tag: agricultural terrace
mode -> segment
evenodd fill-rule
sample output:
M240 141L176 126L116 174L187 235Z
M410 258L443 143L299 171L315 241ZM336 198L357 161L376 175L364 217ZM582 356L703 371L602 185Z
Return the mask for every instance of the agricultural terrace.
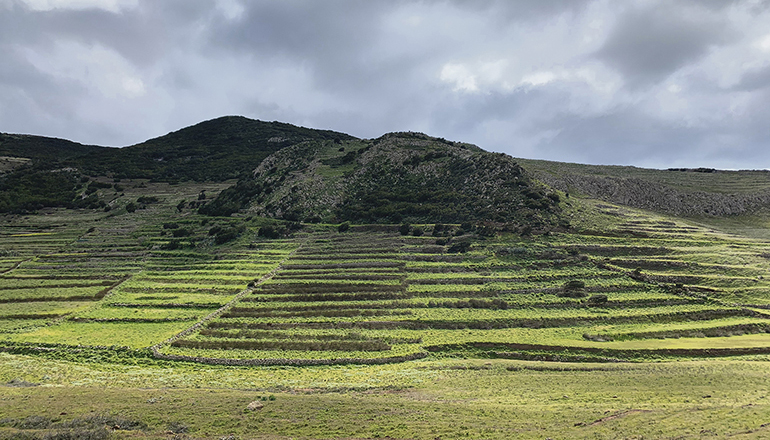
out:
M123 180L124 192L102 195L113 198L108 211L47 209L36 215L3 217L0 233L0 384L0 438L108 438L165 438L190 435L196 438L512 438L599 438L739 436L766 439L769 386L765 364L770 353L768 282L770 244L692 223L598 202L571 199L574 230L540 236L495 235L473 225L302 225L253 217L222 218L201 216L195 210L225 185L172 185ZM263 410L247 410L256 401Z
M765 358L770 351L770 306L767 275L770 244L667 218L607 204L585 205L602 225L601 231L578 225L574 231L531 237L489 234L473 225L354 225L348 229L334 225L281 224L258 218L215 219L198 215L185 202L222 187L182 186L136 183L110 212L52 210L44 215L6 218L2 236L2 273L0 277L0 339L5 351L44 354L116 351L159 360L231 365L381 364L428 358L467 357L560 361L607 362L724 357ZM140 210L119 211L145 191L155 195Z

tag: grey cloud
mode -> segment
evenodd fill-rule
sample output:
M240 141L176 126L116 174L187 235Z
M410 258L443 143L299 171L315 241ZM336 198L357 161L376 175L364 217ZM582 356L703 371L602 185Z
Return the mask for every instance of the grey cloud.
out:
M740 91L753 91L770 87L770 66L767 66L760 69L750 71L744 74L738 84L732 87L731 90Z
M657 164L664 167L671 164L686 162L698 167L702 158L694 154L705 135L704 130L688 128L682 125L654 118L633 108L625 108L601 115L590 117L582 117L575 115L564 115L550 122L552 129L559 130L559 134L542 146L544 151L553 154L564 154L579 162L596 162L598 158L601 163L625 165L644 163L648 165Z
M743 40L731 18L743 13L744 24L753 25L753 39L760 35L769 0L758 3L741 0L624 1L578 0L426 0L422 1L286 0L243 1L243 15L228 18L209 0L140 0L137 7L116 13L95 9L34 12L16 0L0 14L0 132L23 131L72 139L80 142L119 145L141 141L226 113L346 132L361 137L376 137L388 131L415 130L519 156L584 162L662 166L753 166L768 158L770 108L770 69L760 69L744 74L736 86L726 89L714 78L732 78L740 73L724 71L706 55L719 50L720 60L740 66L754 41ZM89 78L74 78L38 70L26 57L31 54L67 64L66 43L74 41L86 49L97 44L115 51L128 61L127 74L142 79L147 93L138 98L112 97L89 85ZM455 84L439 78L447 64L465 67L469 75L478 75L478 89L455 90ZM655 115L657 98L678 102L659 83L680 70L687 74L676 75L682 107ZM722 119L701 122L702 108L726 109L734 102L748 102L737 117L725 109ZM555 78L538 85L521 85L521 75L550 71ZM504 62L499 76L483 71L485 63ZM611 83L615 71L624 82L619 87ZM583 35L596 39L580 44Z
M493 10L498 13L497 18L507 21L518 21L546 19L566 13L575 13L585 8L593 0L521 0L517 1L499 0L456 0L451 3L470 11L487 10Z
M256 3L248 3L241 19L233 22L221 17L212 23L211 51L234 51L247 54L258 62L268 64L272 62L289 60L311 69L317 81L332 89L350 87L357 84L362 88L379 84L379 80L387 79L387 74L376 75L383 66L377 64L377 55L370 52L376 41L380 14L399 4L380 1L368 2L344 1L328 2L268 1Z
M770 161L770 150L765 147L770 136L770 129L766 122L770 116L770 110L762 103L764 98L770 98L770 93L765 93L762 98L758 97L744 115L707 124L689 125L679 121L663 119L644 112L632 106L617 109L600 115L584 116L567 113L555 114L552 119L537 121L527 129L534 133L550 130L559 131L556 136L540 143L538 149L541 158L553 160L600 164L631 165L661 168L678 167L761 168Z
M677 8L675 4L665 4L658 7L652 7L642 10L631 10L621 16L602 47L595 55L600 60L621 73L629 86L638 87L661 81L680 68L697 60L708 52L711 46L725 41L729 35L727 27L723 22L712 19L688 17L693 13L686 8Z
M29 127L31 131L40 119L49 120L55 120L72 113L72 104L77 98L77 94L83 91L80 86L70 81L58 79L38 71L12 45L0 45L0 57L3 61L0 65L0 90L5 90L1 95L0 106L3 116L0 120L5 123L11 120L23 127Z

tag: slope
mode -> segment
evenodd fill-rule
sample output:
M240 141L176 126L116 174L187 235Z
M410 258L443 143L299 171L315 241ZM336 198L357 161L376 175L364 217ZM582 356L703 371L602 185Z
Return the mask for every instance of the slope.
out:
M348 221L362 223L437 222L459 223L469 221L503 223L520 230L544 227L558 222L558 196L532 180L525 170L507 155L490 153L470 144L457 143L419 133L392 133L373 140L353 140L337 143L329 141L300 143L283 149L268 157L254 170L253 178L244 180L230 190L223 191L219 198L206 206L202 213L228 215L243 208L250 213L289 220L326 221Z
M299 127L284 123L259 121L237 116L228 116L200 123L137 145L123 148L88 146L65 140L27 135L0 135L0 177L0 212L27 212L46 207L69 207L98 206L89 202L84 205L80 200L90 195L86 187L87 176L98 177L144 179L169 182L190 181L209 181L218 182L240 177L252 170L268 155L290 145L313 140L329 140L339 142L355 138L345 134Z
M82 157L77 164L88 173L98 175L111 174L119 178L147 178L165 181L183 180L206 181L221 181L242 176L256 167L268 155L287 146L310 140L353 139L348 135L331 131L309 129L285 123L258 121L239 116L226 116L203 122L136 145L119 149L105 149L88 157Z
M537 160L519 159L523 166L544 183L568 193L672 215L690 217L719 217L752 214L767 208L770 204L770 172L763 170L725 171L706 168L685 169L675 168L666 170L646 169L628 166L610 166L586 165Z

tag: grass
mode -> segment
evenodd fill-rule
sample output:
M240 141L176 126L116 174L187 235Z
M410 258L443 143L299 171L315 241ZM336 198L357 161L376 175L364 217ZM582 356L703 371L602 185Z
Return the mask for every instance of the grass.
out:
M37 415L61 424L96 413L145 422L147 431L113 432L112 437L161 438L170 426L187 426L190 438L221 438L232 433L241 438L511 438L599 438L736 436L766 438L768 378L765 374L770 334L720 330L768 326L770 244L758 234L741 235L732 229L572 197L564 210L575 215L575 230L534 237L465 235L450 240L472 240L468 253L449 253L452 242L437 245L430 225L419 225L427 234L419 238L360 226L339 234L336 225L308 225L291 237L268 241L256 235L262 219L210 219L176 206L182 199L192 200L205 186L143 183L143 188L126 184L126 199L158 193L160 201L134 213L50 210L44 215L5 218L0 244L0 328L0 383L41 384L25 388L1 385L0 414L17 421L0 426L0 438L20 432L13 424ZM221 360L316 361L385 359L430 351L425 359L382 365L231 367L155 358L150 346L162 353ZM175 249L164 249L171 236L161 235L165 223L177 223L193 232ZM246 227L232 242L216 245L208 229L229 224ZM244 411L249 402L272 395L261 411ZM570 360L566 362L540 362L497 358ZM757 350L708 353L721 348Z
M241 438L279 439L298 438L467 438L506 439L514 433L517 438L633 438L641 433L650 438L701 438L707 435L719 437L762 438L769 434L765 425L770 409L767 401L770 385L762 364L747 362L702 361L665 364L599 366L500 360L480 361L467 360L421 361L390 366L287 368L163 367L113 368L33 359L22 356L1 355L6 366L0 377L3 382L19 379L42 384L36 387L4 387L0 410L6 418L21 419L38 416L67 421L100 413L146 423L147 430L130 431L131 438L165 438L169 424L185 424L192 438L221 438L231 434ZM265 405L260 411L250 411L245 408L254 400ZM127 431L115 431L115 436L130 435ZM50 388L44 384L67 384Z
M135 348L147 347L164 340L192 325L189 319L181 322L134 323L118 322L63 322L57 325L38 328L28 332L0 336L0 338L13 342L77 345L96 346L121 346Z

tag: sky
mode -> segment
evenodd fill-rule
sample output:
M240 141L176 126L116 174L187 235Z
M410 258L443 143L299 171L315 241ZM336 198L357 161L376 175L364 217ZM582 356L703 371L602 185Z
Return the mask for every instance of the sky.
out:
M595 164L631 165L656 168L707 167L726 169L770 169L770 0L288 0L0 0L0 132L35 134L106 146L128 146L218 116L233 115L343 132L362 138L375 138L392 131L417 131L518 157Z

